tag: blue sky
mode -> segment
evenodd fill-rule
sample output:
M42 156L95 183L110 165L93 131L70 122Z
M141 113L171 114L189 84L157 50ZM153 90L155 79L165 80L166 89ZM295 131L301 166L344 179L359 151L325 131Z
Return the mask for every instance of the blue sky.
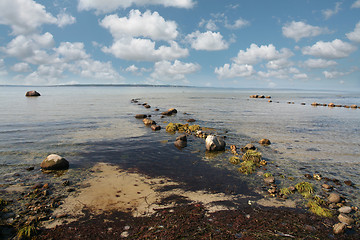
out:
M0 0L0 84L20 85L91 84L163 84L220 87L253 88L289 88L343 90L360 90L360 0L345 0L339 1L323 0L133 0Z

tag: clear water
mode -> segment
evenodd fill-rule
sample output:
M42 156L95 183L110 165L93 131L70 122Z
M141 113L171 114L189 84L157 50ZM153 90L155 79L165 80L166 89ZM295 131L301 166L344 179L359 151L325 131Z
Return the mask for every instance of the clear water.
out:
M360 107L360 95L355 93L347 93L296 91L275 91L212 89L171 87L122 87L118 86L106 87L95 86L91 87L65 86L61 87L35 87L42 97L25 97L25 92L32 89L25 87L1 87L0 104L0 174L4 177L16 166L38 165L48 154L54 153L74 159L89 150L88 145L92 143L129 139L140 141L145 137L159 137L134 118L134 114L153 112L154 107L158 107L162 110L174 107L180 112L170 120L179 122L194 117L199 125L218 129L222 133L227 136L227 144L242 146L250 142L256 143L262 138L268 138L273 143L268 147L258 146L266 159L275 163L279 171L299 178L305 173L319 173L326 177L339 179L340 181L349 180L356 184L360 184L360 109L317 107L310 106L311 102L343 104L349 105L356 104ZM134 98L141 98L141 102L147 102L152 106L150 110L129 102ZM252 94L271 95L273 103L269 103L267 99L249 99ZM236 170L222 161L208 161L216 167ZM167 126L157 114L152 117L164 127ZM359 192L356 188L351 195L356 199ZM204 162L209 160L204 156ZM289 100L295 104L288 104ZM305 107L299 103L306 103ZM163 130L161 134L167 135Z

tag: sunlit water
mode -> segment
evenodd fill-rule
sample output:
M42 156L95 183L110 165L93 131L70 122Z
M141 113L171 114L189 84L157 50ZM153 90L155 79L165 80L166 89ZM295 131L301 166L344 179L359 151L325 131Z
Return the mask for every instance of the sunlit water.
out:
M284 91L235 90L170 87L102 87L98 86L88 87L35 87L42 97L25 97L25 92L32 89L25 87L1 87L0 104L0 163L1 183L14 167L38 165L49 153L57 153L75 162L77 157L91 150L89 145L129 139L135 144L147 144L142 141L145 137L149 140L153 139L162 140L173 137L163 131L159 134L155 134L133 117L139 113L152 114L154 119L164 127L169 119L162 119L153 110L156 106L162 110L174 107L179 111L176 117L171 117L170 121L184 122L188 118L195 118L199 125L218 129L219 135L227 135L227 145L235 144L240 147L250 142L255 143L265 158L283 174L301 178L306 172L311 174L317 172L326 177L339 179L340 181L349 180L356 184L360 184L360 134L360 109L317 107L310 106L311 102L343 104L349 105L356 104L360 106L360 94L326 92ZM232 172L237 170L220 157L212 160L203 155L203 159L218 168L229 168ZM153 107L148 109L129 102L134 98L141 98L140 103L147 102ZM271 95L273 102L269 103L267 99L249 99L252 94ZM256 143L262 138L268 138L273 143L268 147L262 147ZM348 195L355 199L358 194L358 189L353 189ZM197 150L190 146L189 151ZM202 147L202 143L198 143L197 147ZM102 148L107 148L105 143Z

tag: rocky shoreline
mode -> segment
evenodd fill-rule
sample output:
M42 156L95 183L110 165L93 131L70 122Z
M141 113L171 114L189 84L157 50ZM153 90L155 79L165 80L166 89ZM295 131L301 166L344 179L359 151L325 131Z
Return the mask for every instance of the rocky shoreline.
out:
M36 236L40 239L64 239L64 235L69 239L80 239L85 237L89 239L104 238L110 239L115 236L133 239L142 239L155 237L171 239L181 237L200 239L216 238L243 239L264 239L278 237L303 238L307 236L313 238L356 239L359 235L359 223L360 215L357 207L352 205L350 200L336 190L337 184L344 184L349 187L357 188L352 182L341 183L335 179L330 179L318 174L310 174L301 179L292 179L288 176L273 171L272 163L263 157L257 146L267 146L271 144L269 139L259 139L257 143L250 143L244 146L238 146L230 140L227 144L227 135L217 130L198 125L196 120L172 108L162 112L159 107L153 108L147 103L140 103L140 99L132 99L131 102L144 107L147 113L134 116L154 132L165 131L173 136L173 146L181 151L196 142L204 147L209 155L214 154L223 158L237 168L240 174L256 175L263 182L258 193L264 196L265 202L252 200L250 196L237 196L241 201L236 201L233 194L217 199L205 192L192 194L204 196L202 200L189 195L190 191L177 192L164 191L154 181L141 191L131 192L140 186L134 186L129 190L120 189L130 195L134 195L128 202L118 203L121 193L113 192L107 204L117 206L116 208L109 208L98 212L99 208L86 201L90 199L88 191L98 183L89 181L80 181L75 184L64 177L59 177L55 180L29 185L10 194L11 186L7 188L5 198L1 202L1 227L7 238L26 239L27 235ZM81 175L100 181L107 179L103 186L107 186L112 182L110 175L116 179L122 173L130 174L125 170L106 164L102 166L96 166ZM134 210L138 211L138 206L120 207L139 199L144 199L142 193L151 191L145 189L154 189L155 201L151 205L155 206L152 210L140 211L147 214L133 215ZM78 212L84 215L64 210L69 199L82 202ZM139 179L153 178L145 175L138 175L129 181L129 185ZM193 225L180 221L185 218L195 218ZM269 209L263 206L297 207L301 209L277 208ZM169 182L173 189L177 183L167 179L161 179L160 182ZM125 218L119 224L110 216ZM224 209L224 202L238 203ZM66 170L62 172L56 171L49 174L67 175ZM56 226L55 222L61 225L48 231L45 226ZM181 115L181 121L175 123L170 120L178 120L177 114ZM100 187L89 192L99 192L105 187ZM211 206L218 206L217 211L211 212ZM104 195L111 190L101 193L100 198ZM279 224L284 224L285 228L279 228ZM109 173L105 175L96 175L104 172ZM158 195L162 191L168 195ZM95 197L92 202L100 202ZM91 225L96 230L89 231ZM76 235L68 235L75 231ZM35 171L41 170L35 166ZM116 186L117 192L121 186ZM88 230L81 226L88 226ZM70 206L75 206L74 201ZM212 200L207 202L203 199Z

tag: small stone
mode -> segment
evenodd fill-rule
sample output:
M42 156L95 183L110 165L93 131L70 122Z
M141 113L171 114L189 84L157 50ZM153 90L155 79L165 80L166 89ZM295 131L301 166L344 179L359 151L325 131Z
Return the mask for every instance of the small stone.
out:
M192 122L196 122L196 120L194 119L189 119L186 121L191 123Z
M64 180L66 181L62 182L62 185L65 186L69 186L70 184L69 180Z
M32 189L38 189L43 187L44 186L40 183L35 184L33 187L32 185Z
M335 193L330 193L329 198L328 196L328 201L332 203L339 203L341 200L341 198L339 194Z
M314 174L313 177L315 180L321 180L322 178L320 174Z
M272 176L264 178L265 183L270 184L275 182L275 178Z
M259 144L264 145L270 145L271 143L269 139L261 139L259 142Z
M43 185L42 188L44 189L48 189L49 188L49 184L47 183Z
M143 106L146 108L151 108L151 106L147 104Z
M127 238L129 235L130 234L126 231L125 231L121 233L120 237L123 238Z
M155 121L148 118L144 118L143 121L144 124L148 126L149 125L156 125L156 122Z
M34 167L30 167L26 168L27 171L31 171L34 170Z
M337 210L341 213L347 214L351 212L352 210L352 208L348 206L344 206L340 208Z
M343 182L345 183L345 184L349 186L353 186L354 184L349 180Z
M304 174L304 177L308 179L312 179L313 177L309 174Z
M135 115L135 118L139 119L143 119L147 117L147 115L143 114L139 114Z
M246 144L244 148L246 150L256 150L256 148L253 144L249 143L250 144Z
M151 125L151 129L154 131L156 131L161 130L161 126L157 125Z
M126 231L130 229L130 225L129 227L128 225L124 227L124 231L125 229Z
M342 213L338 216L338 219L339 221L348 225L350 225L354 223L355 222L354 219Z
M333 230L334 234L340 234L344 232L346 228L346 224L344 223L338 223L333 226Z
M331 186L327 184L323 184L322 187L325 189L332 189L332 186Z

